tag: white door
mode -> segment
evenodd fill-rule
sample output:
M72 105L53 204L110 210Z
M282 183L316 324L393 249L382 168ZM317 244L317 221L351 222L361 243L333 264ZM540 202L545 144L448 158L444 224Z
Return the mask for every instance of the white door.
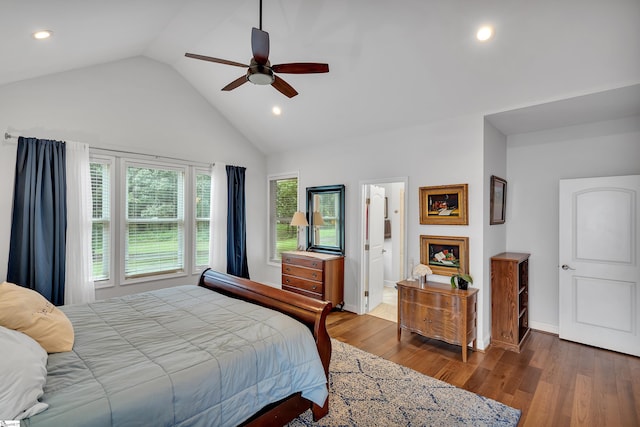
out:
M368 215L368 285L369 294L368 305L368 312L377 307L383 301L384 273L384 260L383 256L384 252L384 210L385 188L370 184L369 196Z
M560 180L559 221L559 334L560 338L634 355L640 356L640 285L640 260L638 249L640 226L640 175L615 177Z

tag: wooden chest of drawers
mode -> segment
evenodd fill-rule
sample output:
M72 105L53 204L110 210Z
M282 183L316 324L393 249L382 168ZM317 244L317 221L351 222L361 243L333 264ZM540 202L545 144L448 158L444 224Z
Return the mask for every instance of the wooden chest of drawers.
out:
M451 285L432 282L422 286L416 281L402 281L397 283L398 293L398 313L397 336L400 341L402 328L427 337L442 340L451 344L461 345L463 362L467 362L467 346L472 341L472 348L476 350L477 324L477 288L465 290L451 289Z
M295 251L282 253L282 288L314 298L331 302L333 307L341 309L344 304L344 257L340 256L313 252Z

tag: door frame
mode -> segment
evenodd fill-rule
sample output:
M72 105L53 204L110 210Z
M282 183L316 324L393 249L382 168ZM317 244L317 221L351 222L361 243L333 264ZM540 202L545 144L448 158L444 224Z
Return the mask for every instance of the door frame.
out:
M401 218L404 225L401 232L398 237L401 239L400 245L404 258L401 263L400 267L406 276L407 262L407 252L408 248L407 243L408 209L408 199L407 194L409 181L407 176L403 177L397 177L363 180L359 181L360 193L360 237L358 242L360 255L360 264L358 286L356 298L357 314L362 314L366 313L366 301L364 293L367 288L365 281L367 264L366 259L367 254L364 248L366 239L366 187L369 185L378 185L398 183L402 183L404 187L403 213Z

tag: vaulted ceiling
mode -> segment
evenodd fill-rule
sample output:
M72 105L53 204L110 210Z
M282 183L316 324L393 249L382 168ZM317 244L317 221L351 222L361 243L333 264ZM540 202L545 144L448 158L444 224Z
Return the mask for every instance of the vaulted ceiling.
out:
M259 0L0 0L0 85L44 75L142 55L172 66L264 154L422 124L453 116L476 113L486 114L640 83L640 0L397 0L264 0L262 26L271 36L271 63L298 62L327 62L331 68L329 74L280 75L301 94L289 100L271 87L246 84L228 93L219 90L245 72L242 68L184 58L185 51L245 63L251 59L251 28L259 25ZM479 42L474 35L481 24L492 24L496 35L487 42ZM36 42L30 34L37 29L50 29L55 33L48 41ZM277 104L283 112L275 117L271 111Z

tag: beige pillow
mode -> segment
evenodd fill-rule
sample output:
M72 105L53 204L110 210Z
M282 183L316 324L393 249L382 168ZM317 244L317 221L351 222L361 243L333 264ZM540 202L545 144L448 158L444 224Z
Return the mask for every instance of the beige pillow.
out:
M0 286L0 325L26 334L36 341L49 353L70 351L73 347L74 337L73 326L65 314L36 291L4 281Z

